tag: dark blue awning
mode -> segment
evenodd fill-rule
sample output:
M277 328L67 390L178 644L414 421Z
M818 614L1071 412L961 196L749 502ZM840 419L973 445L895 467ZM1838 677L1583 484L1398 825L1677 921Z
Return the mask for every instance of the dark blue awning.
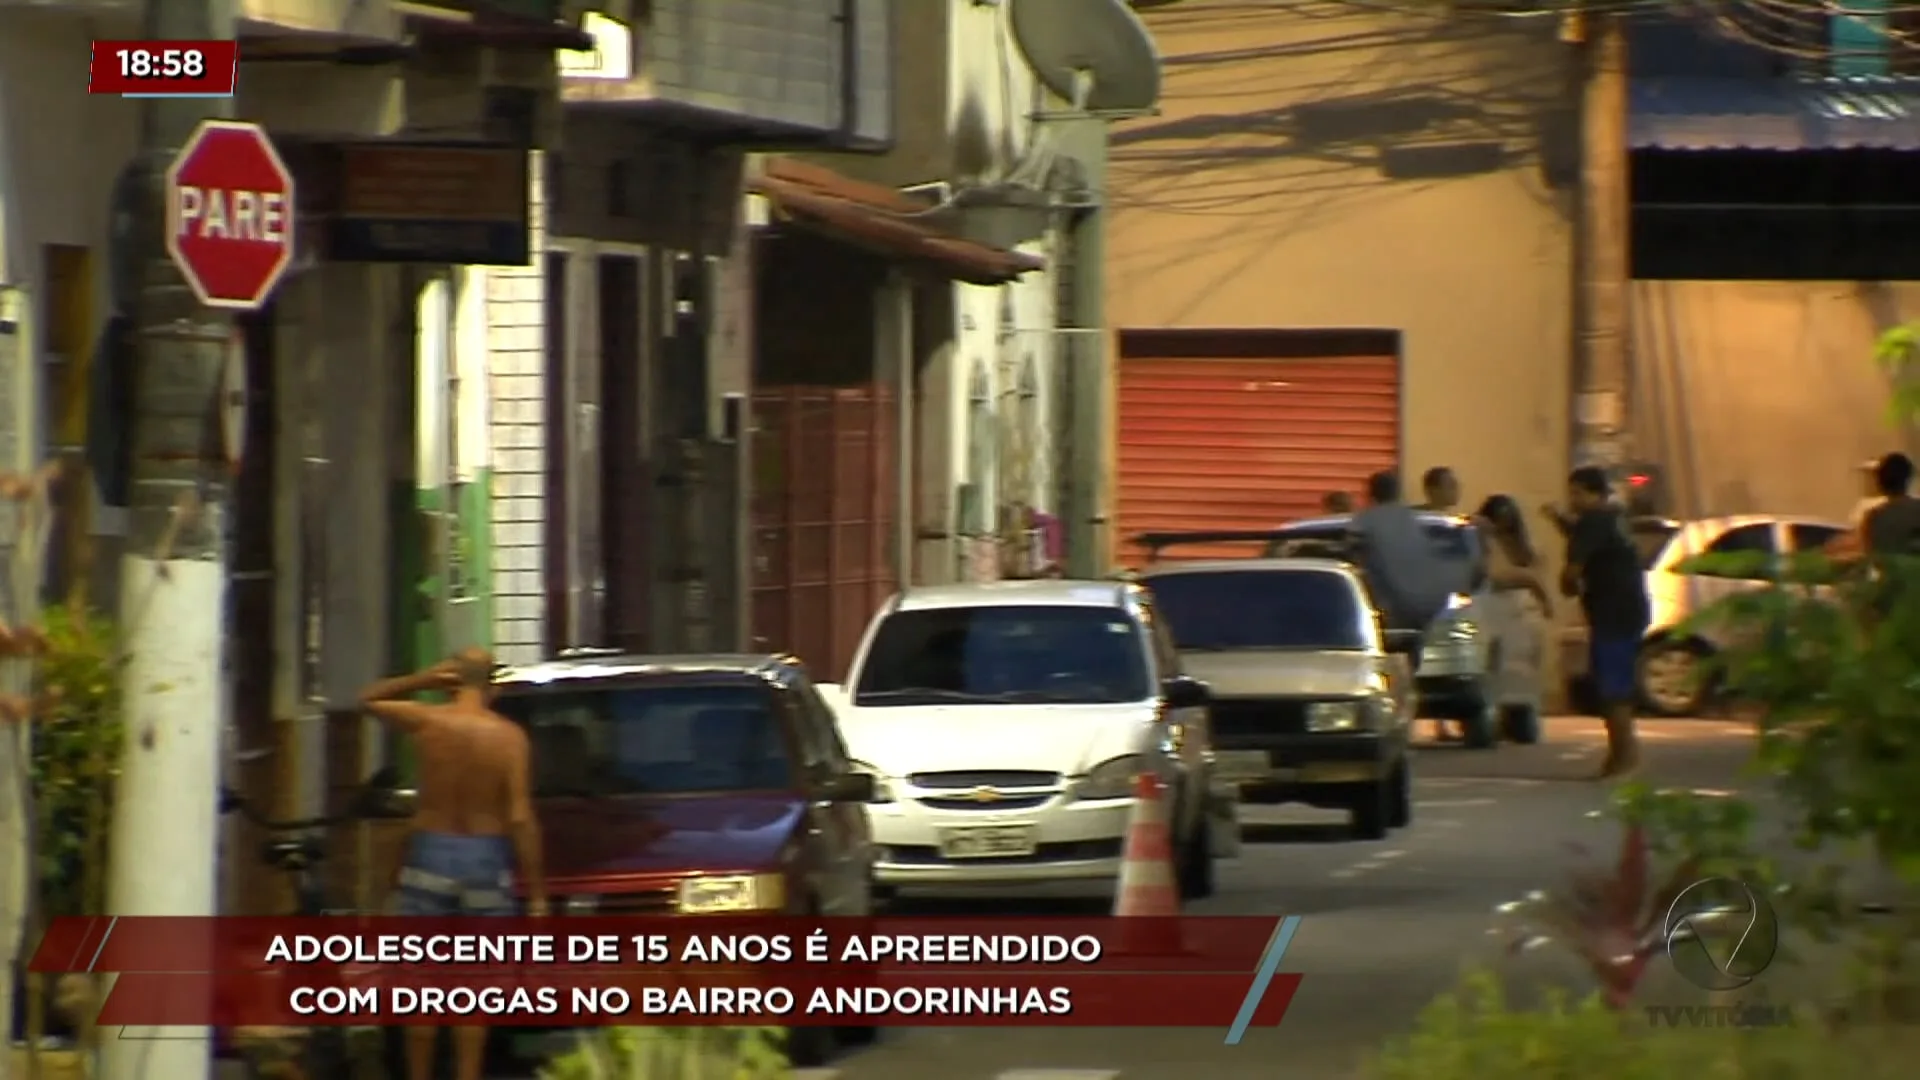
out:
M1850 149L1920 150L1920 80L1889 78L1811 80L1690 76L1639 76L1630 81L1629 143L1635 149L1812 151Z

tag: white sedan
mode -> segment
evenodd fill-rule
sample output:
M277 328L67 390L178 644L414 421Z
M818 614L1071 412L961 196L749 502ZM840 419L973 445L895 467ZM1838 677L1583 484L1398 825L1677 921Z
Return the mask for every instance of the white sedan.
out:
M1179 881L1186 896L1211 893L1214 858L1232 853L1213 821L1233 812L1209 792L1205 686L1179 674L1171 649L1159 640L1146 591L1127 583L1046 581L917 589L896 598L877 615L853 664L846 688L833 691L842 735L858 765L876 776L876 798L868 807L875 844L881 849L875 876L882 887L1115 879L1141 773L1153 773L1165 780Z

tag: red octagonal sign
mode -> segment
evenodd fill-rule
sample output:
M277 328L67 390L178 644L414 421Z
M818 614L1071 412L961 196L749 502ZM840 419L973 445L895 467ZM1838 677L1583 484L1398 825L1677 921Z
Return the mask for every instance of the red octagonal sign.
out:
M165 177L168 206L166 248L203 304L218 308L249 310L262 306L291 263L294 243L294 179L262 127L245 122L202 121L168 169Z

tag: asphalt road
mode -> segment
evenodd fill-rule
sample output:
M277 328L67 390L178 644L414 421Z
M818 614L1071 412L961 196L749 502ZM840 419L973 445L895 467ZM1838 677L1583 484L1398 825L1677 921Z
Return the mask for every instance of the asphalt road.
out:
M1295 915L1304 917L1282 969L1306 974L1301 990L1280 1027L1253 1031L1238 1046L1224 1046L1224 1031L1167 1029L910 1029L889 1031L877 1046L848 1055L833 1068L803 1071L806 1080L889 1080L909 1074L923 1080L1071 1080L1270 1080L1279 1064L1295 1080L1350 1080L1363 1057L1391 1035L1408 1029L1424 1004L1451 986L1468 965L1497 965L1530 981L1577 983L1577 969L1549 949L1510 957L1506 938L1494 932L1494 907L1539 888L1557 886L1582 859L1572 845L1591 844L1599 857L1616 849L1618 828L1594 819L1608 788L1591 780L1604 743L1595 721L1556 717L1542 745L1472 752L1448 746L1423 747L1417 754L1415 823L1380 843L1346 840L1342 816L1294 807L1248 809L1241 857L1222 864L1218 896L1193 908L1197 913ZM1646 721L1647 762L1641 778L1661 785L1720 790L1734 784L1751 730L1723 720ZM1104 911L1101 902L1059 893L915 898L914 913L1072 913Z

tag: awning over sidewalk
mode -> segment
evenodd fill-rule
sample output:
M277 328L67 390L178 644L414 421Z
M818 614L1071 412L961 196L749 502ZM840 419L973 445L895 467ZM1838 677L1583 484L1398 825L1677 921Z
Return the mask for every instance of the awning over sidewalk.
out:
M767 199L776 218L955 280L984 285L1004 284L1045 265L1039 257L957 237L919 219L929 207L887 187L851 179L824 167L778 157L765 163L760 175L749 181L749 190Z
M1629 144L1637 149L1818 151L1851 149L1920 150L1920 79L1806 79L1673 76L1633 78L1630 91Z

